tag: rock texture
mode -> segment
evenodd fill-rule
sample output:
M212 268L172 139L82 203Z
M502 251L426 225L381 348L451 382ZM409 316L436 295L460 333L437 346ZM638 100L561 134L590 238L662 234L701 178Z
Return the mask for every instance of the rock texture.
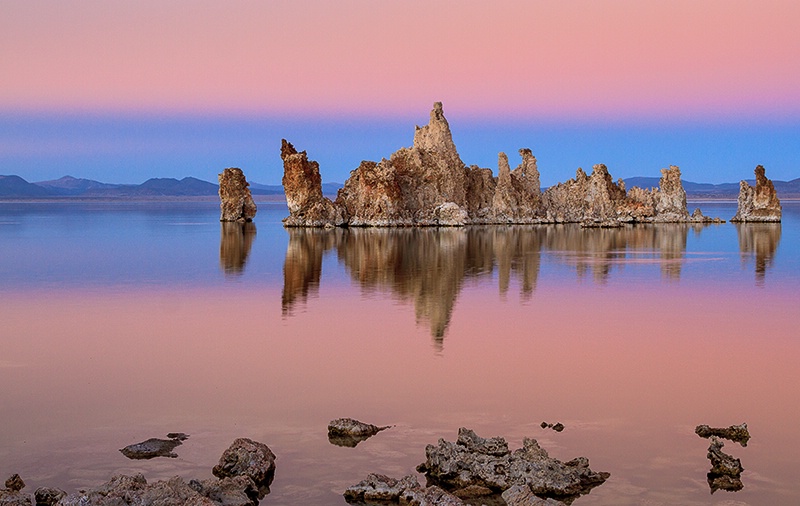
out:
M340 418L331 421L328 425L328 437L330 442L338 446L350 447L354 447L359 443L373 436L379 432L389 428L392 426L379 426L368 424L349 418Z
M740 183L740 192L738 198L738 206L736 214L730 221L735 222L781 222L782 208L772 181L765 176L765 170L763 166L759 165L755 168L756 183L755 187L751 186L743 179Z
M188 439L188 435L181 433L172 433L167 435L168 439L151 438L145 441L127 446L119 451L127 457L131 459L149 459L157 457L165 457L176 458L178 455L172 451L178 446L181 445L184 440Z
M290 215L284 221L285 226L321 227L328 226L458 226L472 224L580 223L588 227L617 227L624 223L649 222L683 222L708 221L705 217L689 215L678 167L663 168L660 189L633 188L627 193L622 181L614 183L605 165L595 165L590 176L579 168L574 179L561 183L542 192L536 159L529 148L519 150L522 162L512 171L505 152L498 155L498 174L495 178L490 169L465 165L458 153L440 102L435 102L428 125L415 128L413 144L410 148L402 148L380 162L364 161L353 171L333 202L323 196L318 163L308 160L305 152L298 153L290 143L283 141L281 154L284 164L284 184Z
M290 215L282 221L286 227L299 226L321 227L326 226L338 226L345 223L345 219L342 213L342 209L336 206L327 198L323 196L321 177L319 171L319 164L315 161L309 160L305 151L298 152L291 143L283 139L281 149L281 156L284 166L284 174L282 179Z
M514 486L528 487L535 496L568 498L587 493L592 488L601 484L609 477L609 473L592 471L586 458L582 456L565 463L553 458L532 439L525 437L522 448L511 452L506 442L502 437L483 439L469 429L461 428L456 442L450 442L440 439L438 445L427 445L425 462L416 468L425 474L429 481L461 497L466 497L470 489L478 491L479 496L489 492L499 494Z
M719 489L730 491L737 491L743 489L743 484L741 480L741 474L743 470L740 460L722 451L724 444L715 436L711 436L711 443L709 447L707 456L711 463L711 468L707 476L708 482L712 493Z
M212 470L213 475L219 478L232 478L244 476L248 478L265 494L269 492L269 487L274 477L276 457L267 445L247 438L238 438L224 452L220 458L219 462Z
M398 480L379 474L369 474L366 479L359 483L346 489L343 495L348 503L354 504L397 503L410 506L462 506L466 504L457 497L448 493L436 486L422 487L413 475L408 475Z
M741 446L746 447L750 437L749 431L746 422L739 425L733 425L726 428L713 428L707 425L698 425L695 430L695 432L699 437L708 438L713 436L730 440L739 443Z
M238 168L226 168L218 175L219 187L220 206L221 212L220 221L225 222L245 222L252 221L256 214L257 208L250 191L249 184L246 179L242 170Z

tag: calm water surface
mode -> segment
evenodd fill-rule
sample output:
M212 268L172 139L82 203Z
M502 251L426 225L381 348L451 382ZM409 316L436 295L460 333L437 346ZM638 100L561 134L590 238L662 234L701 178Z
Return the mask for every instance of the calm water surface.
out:
M30 491L47 484L71 491L100 484L115 474L141 472L151 481L169 477L204 478L234 437L249 437L267 443L278 456L275 482L262 504L313 505L343 504L342 491L374 471L400 478L424 460L424 448L442 438L453 440L463 425L486 437L503 435L515 449L525 436L536 438L555 458L589 457L592 469L612 472L609 481L576 501L576 505L657 504L800 504L797 455L800 450L800 334L800 203L785 203L781 225L638 226L614 230L587 230L572 226L429 229L284 230L285 205L261 203L255 223L247 227L219 224L217 203L149 203L0 203L0 476L20 472ZM724 450L742 460L744 490L711 494L706 479L708 441L693 434L696 424L723 426L747 422L753 437L746 448L727 441ZM171 431L191 434L174 459L128 460L117 449ZM341 416L394 427L350 449L327 441L326 423ZM735 203L699 203L705 214L728 219L735 213ZM541 421L565 423L562 433L540 428Z

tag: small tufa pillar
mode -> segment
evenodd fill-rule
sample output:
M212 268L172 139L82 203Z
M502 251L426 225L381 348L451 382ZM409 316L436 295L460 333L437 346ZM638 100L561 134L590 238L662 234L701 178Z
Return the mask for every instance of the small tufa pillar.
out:
M250 191L248 182L247 182L242 170L238 168L226 168L218 175L220 204L221 213L220 222L238 222L242 223L252 221L256 214L257 208Z

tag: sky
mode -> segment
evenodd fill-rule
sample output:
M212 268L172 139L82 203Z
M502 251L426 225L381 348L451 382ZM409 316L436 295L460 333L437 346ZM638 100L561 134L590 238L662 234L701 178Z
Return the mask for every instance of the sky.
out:
M84 0L80 2L3 0L0 21L0 174L17 174L32 182L69 175L110 182L139 183L151 177L196 177L213 182L224 167L240 166L251 181L277 185L281 179L280 140L286 138L320 164L324 182L343 182L362 159L378 160L413 142L414 125L426 124L433 102L441 101L463 161L496 170L498 151L508 152L513 166L519 163L518 148L532 148L545 186L573 177L576 169L604 162L614 177L659 176L659 168L679 164L685 180L701 182L732 182L751 177L756 164L763 164L772 180L800 178L800 35L800 2L725 0L568 0L404 0L212 1Z

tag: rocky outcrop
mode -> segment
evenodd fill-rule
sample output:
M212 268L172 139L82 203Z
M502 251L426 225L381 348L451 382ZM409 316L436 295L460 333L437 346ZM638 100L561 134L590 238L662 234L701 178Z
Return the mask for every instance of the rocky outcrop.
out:
M460 427L457 442L450 442L440 439L438 445L427 445L426 450L426 461L418 466L417 470L425 474L429 481L465 499L471 489L478 495L484 495L488 492L498 494L514 486L526 487L535 495L542 497L573 497L587 493L592 488L601 484L609 477L609 473L591 471L587 458L582 456L565 463L551 457L534 439L527 438L523 439L523 447L512 452L502 437L483 439L468 429Z
M328 425L328 437L330 442L338 446L350 447L354 447L359 443L375 435L379 432L389 428L392 426L379 426L368 424L349 418L340 418L331 421Z
M249 184L246 179L242 170L238 168L226 168L218 175L219 187L220 206L221 212L220 221L225 222L245 222L252 221L256 214L257 208L250 191Z
M130 459L149 459L157 457L165 457L176 458L178 455L172 451L178 446L181 445L184 440L188 439L188 435L181 433L171 433L167 435L168 439L151 438L140 443L129 445L124 448L120 449L121 453Z
M284 174L282 179L290 215L282 221L285 227L306 226L315 227L344 225L345 221L341 208L335 205L327 198L323 196L321 177L319 171L319 165L316 161L308 160L306 151L298 152L291 143L283 139L281 149L281 156L284 166Z
M379 474L369 474L366 479L346 489L343 495L349 504L387 504L396 503L408 506L464 506L465 504L462 500L436 486L422 487L414 475L408 475L398 480Z
M722 451L724 444L715 436L711 436L711 443L708 449L707 457L710 461L712 466L707 476L708 482L712 493L719 489L730 491L737 491L743 489L743 484L741 480L741 474L743 470L740 460Z
M730 222L781 222L782 208L772 181L765 176L765 168L759 164L755 169L756 183L755 187L751 186L743 179L740 183L737 212Z
M590 176L579 168L575 178L542 192L536 159L530 149L520 149L522 163L512 171L506 153L498 154L498 176L494 177L491 170L473 165L467 167L458 154L441 103L437 102L431 112L429 124L416 128L412 148L402 148L380 162L364 161L353 171L333 202L323 196L318 163L307 160L305 152L297 153L293 146L284 140L281 151L284 167L284 184L290 215L284 221L285 226L321 227L326 226L456 226L478 224L580 223L588 227L617 227L624 223L651 222L699 222L686 211L686 194L682 187L678 166L662 169L661 188L649 190L633 188L627 193L622 181L614 182L604 164L595 165Z
M274 477L276 457L267 445L247 438L238 438L223 452L218 464L212 468L213 475L220 478L248 477L263 494L269 493L269 487Z
M544 429L548 428L558 432L562 432L565 428L565 427L562 423L558 422L554 423L549 423L545 421L544 421L539 425Z
M726 428L713 428L707 425L698 425L695 429L695 433L699 436L704 438L715 437L727 439L739 443L741 446L746 447L750 437L749 431L746 422L739 425L733 425Z

